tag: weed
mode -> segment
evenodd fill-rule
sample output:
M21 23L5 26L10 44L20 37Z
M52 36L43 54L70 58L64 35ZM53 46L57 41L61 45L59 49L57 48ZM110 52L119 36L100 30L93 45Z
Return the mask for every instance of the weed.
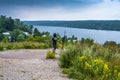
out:
M74 45L73 46L68 48L63 52L60 55L59 62L59 66L64 69L63 70L62 72L68 75L68 77L73 78L79 80L119 80L120 78L120 65L119 61L120 61L119 53L113 53L113 50L112 52L107 48L103 46L96 44L94 44L90 46L86 44L85 45L83 44L78 43Z
M21 71L22 73L26 73L26 71L22 70Z
M48 59L52 59L56 58L55 53L56 52L48 51L46 57Z
M0 77L4 77L4 75L0 74Z

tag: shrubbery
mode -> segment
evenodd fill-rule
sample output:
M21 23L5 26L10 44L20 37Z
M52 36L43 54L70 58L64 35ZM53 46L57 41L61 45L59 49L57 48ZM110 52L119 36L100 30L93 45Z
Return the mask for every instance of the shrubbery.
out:
M56 58L55 53L56 52L48 51L46 57L48 59L52 59Z
M0 51L3 51L4 49L0 44Z
M52 47L47 44L47 43L33 42L22 42L8 43L0 42L0 51L3 51L4 49L8 50L15 49L43 49L50 48Z
M65 73L69 76L68 77L74 78L78 80L119 80L120 78L120 58L119 58L120 56L119 54L120 53L111 53L111 51L107 48L97 44L94 44L90 46L91 45L87 44L89 45L85 44L78 43L71 47L68 47L66 51L65 51L60 54L59 63L60 67L64 68L63 69L63 73ZM116 55L119 55L119 56L119 57L116 57Z

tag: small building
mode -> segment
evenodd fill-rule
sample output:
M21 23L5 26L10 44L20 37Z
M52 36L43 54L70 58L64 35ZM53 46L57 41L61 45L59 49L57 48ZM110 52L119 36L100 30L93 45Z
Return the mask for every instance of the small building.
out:
M3 32L2 34L6 36L10 36L10 32Z
M11 37L10 32L3 32L2 34L10 40L8 41L11 41Z
M22 32L27 36L31 35L27 32Z

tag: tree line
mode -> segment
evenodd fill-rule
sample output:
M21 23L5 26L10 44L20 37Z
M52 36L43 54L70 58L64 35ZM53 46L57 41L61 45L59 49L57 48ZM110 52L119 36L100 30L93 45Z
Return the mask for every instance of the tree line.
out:
M41 33L38 29L33 27L33 25L28 25L24 23L19 19L15 18L17 19L13 19L13 18L2 15L0 17L0 41L7 41L7 40L11 42L24 41L26 41L29 37L33 36L33 38L37 36L49 35L50 33L49 32L45 32ZM10 41L9 39L10 37ZM4 34L5 33L7 34Z
M52 42L51 43L52 35L48 32L41 32L36 28L32 25L24 23L25 22L20 21L20 19L13 19L13 18L2 15L0 17L0 41L7 42L21 42L25 41L38 42L46 43L51 44ZM76 38L74 35L71 37L66 38L66 40L73 43L73 42L77 40L77 36ZM62 38L57 32L58 39L60 40L58 40L61 44ZM8 34L3 34L6 33Z
M50 26L57 26L64 27L79 28L89 29L104 30L111 30L120 31L120 20L89 20L87 21L24 21L24 23L31 24L31 25L35 25Z

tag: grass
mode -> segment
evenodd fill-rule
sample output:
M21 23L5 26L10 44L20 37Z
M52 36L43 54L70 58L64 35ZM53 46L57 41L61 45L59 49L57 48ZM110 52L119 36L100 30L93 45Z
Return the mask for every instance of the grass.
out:
M45 43L35 42L22 42L8 43L0 42L0 51L8 50L17 49L44 49L52 47L50 46L49 45Z
M0 77L4 77L4 75L0 74Z
M20 72L25 73L28 71L21 70Z
M38 80L34 78L33 78L32 80Z
M48 51L46 57L48 59L52 59L56 58L55 53L56 52Z
M80 42L77 43L76 44L69 47L63 52L60 55L59 62L59 66L64 69L63 70L62 72L66 74L67 74L68 77L73 78L79 80L120 80L120 53L118 52L119 48L120 47L112 48L117 50L111 50L111 48L105 47L101 45L97 44L88 45L84 43L85 44L81 44ZM109 47L111 47L110 45Z

